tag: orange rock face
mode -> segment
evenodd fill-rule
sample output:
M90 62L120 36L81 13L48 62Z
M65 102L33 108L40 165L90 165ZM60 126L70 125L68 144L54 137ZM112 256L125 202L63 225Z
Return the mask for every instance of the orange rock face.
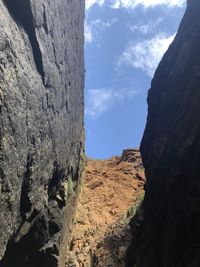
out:
M83 183L82 192L78 206L71 248L71 252L68 253L66 266L78 266L83 267L96 266L103 267L107 266L120 267L124 266L124 257L128 246L130 242L130 230L128 223L127 213L130 208L138 205L144 193L144 189L145 177L140 154L138 150L126 150L121 157L113 157L107 160L88 160L83 179Z

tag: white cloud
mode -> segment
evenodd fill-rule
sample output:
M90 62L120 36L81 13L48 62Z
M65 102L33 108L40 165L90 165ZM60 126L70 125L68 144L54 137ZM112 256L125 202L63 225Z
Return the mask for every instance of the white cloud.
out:
M86 29L84 29L85 41L87 43L91 43L93 39L92 33L92 29L90 25L86 23L85 24L84 28Z
M86 97L86 107L85 111L86 115L90 116L91 117L96 118L106 111L110 108L117 103L123 102L125 99L130 98L136 95L137 91L130 89L125 88L120 90L116 90L111 88L110 89L106 89L102 89L88 90Z
M85 0L85 5L87 10L88 9L94 5L95 4L99 4L97 5L102 6L104 4L104 0Z
M158 18L158 19L154 21L150 20L148 23L148 24L141 23L133 25L127 24L128 29L133 32L138 32L144 35L146 35L150 33L153 33L155 29L164 19L165 18Z
M161 59L166 51L173 40L175 36L176 35L174 35L167 37L163 34L159 34L153 38L149 40L145 40L139 43L134 43L130 42L122 54L121 54L117 63L117 67L119 68L120 66L124 64L132 67L140 69L147 73L150 77L152 77Z
M87 20L86 19L85 26L85 42L87 43L91 43L98 38L99 38L99 34L100 32L110 28L112 25L118 21L117 18L113 18L112 20L105 22L99 19L93 20L88 24Z
M106 0L108 1L102 0L86 0L86 9L88 9L94 5L95 4L102 6L107 2L112 8L130 8L132 9L140 5L141 5L145 8L154 7L158 5L165 5L169 7L179 7L183 6L186 1L187 0Z
M165 5L169 7L173 7L175 6L182 7L185 2L185 0L111 0L113 9L114 8L135 8L135 7L140 5L144 6L144 8L154 7L158 5Z
M153 32L153 28L151 24L137 24L135 25L127 25L130 30L130 31L135 32L137 31L145 35L151 32Z

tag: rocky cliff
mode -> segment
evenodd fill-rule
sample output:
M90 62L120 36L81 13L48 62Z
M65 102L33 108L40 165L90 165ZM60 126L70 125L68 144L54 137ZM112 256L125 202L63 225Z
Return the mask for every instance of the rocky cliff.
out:
M124 257L127 249L130 243L131 237L130 228L128 223L140 204L144 195L144 184L145 182L144 169L142 164L140 152L136 149L126 149L121 156L115 156L111 158L102 160L87 159L85 168L82 179L82 188L78 204L72 237L72 241L66 259L66 267L125 267Z
M84 38L83 34L84 16L84 1L80 0L38 0L1 0L0 5L0 140L0 227L1 231L0 240L0 266L31 266L35 267L44 266L62 266L62 249L65 245L69 236L70 226L76 199L76 191L80 174L81 164L81 155L83 148L83 97L84 75L83 48Z
M196 267L200 266L200 166L199 162L200 152L200 55L199 51L200 43L200 2L196 0L188 0L186 12L180 26L177 36L162 60L158 68L152 81L152 85L148 97L148 103L149 107L147 125L141 145L141 151L147 178L146 190L146 194L143 206L138 212L137 216L132 220L133 240L127 258L127 266L142 267Z

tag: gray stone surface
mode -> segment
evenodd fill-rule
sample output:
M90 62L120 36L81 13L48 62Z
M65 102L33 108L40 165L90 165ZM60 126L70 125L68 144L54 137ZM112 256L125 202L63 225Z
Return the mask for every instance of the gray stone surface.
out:
M81 157L84 142L83 117L84 58L83 46L84 42L84 0L78 0L2 0L0 4L0 227L1 231L0 240L0 259L4 256L6 249L10 253L20 248L26 256L44 255L40 261L46 258L46 254L58 254L59 247L64 236L62 231L70 197L67 184L73 182L74 188L79 178ZM0 263L0 266L13 266L6 263ZM47 266L36 263L32 266ZM27 262L24 266L29 266Z
M200 1L194 0L188 0L188 6L176 37L160 64L152 81L152 85L148 97L148 103L149 107L147 123L141 146L141 152L147 177L146 192L144 203L137 215L132 221L133 237L133 241L127 257L127 266L148 267L196 267L200 266L200 166L199 162L200 152L200 55L199 51L200 45Z

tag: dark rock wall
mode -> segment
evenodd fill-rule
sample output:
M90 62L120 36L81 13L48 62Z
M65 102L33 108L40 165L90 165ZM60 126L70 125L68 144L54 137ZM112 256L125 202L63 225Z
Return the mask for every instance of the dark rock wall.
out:
M84 142L83 119L84 55L83 51L84 37L84 0L2 0L0 4L0 152L0 259L4 256L5 252L13 256L17 250L17 254L27 262L23 266L28 266L31 257L39 259L40 263L34 262L32 266L51 266L51 261L54 267L56 260L50 255L55 255L59 259L60 245L63 241L64 235L63 230L68 211L72 212L74 207L70 208L70 203L74 203L76 197L74 196L81 170L81 157ZM12 262L8 264L5 256L0 266L13 266Z
M200 266L200 145L200 26L200 1L194 0L189 0L187 9L184 17L181 23L177 36L162 60L158 68L152 81L152 85L148 97L148 103L149 107L147 123L143 139L141 145L141 151L147 178L146 191L145 199L142 207L138 212L137 216L132 220L133 238L133 242L127 257L127 266L142 267L196 267Z

